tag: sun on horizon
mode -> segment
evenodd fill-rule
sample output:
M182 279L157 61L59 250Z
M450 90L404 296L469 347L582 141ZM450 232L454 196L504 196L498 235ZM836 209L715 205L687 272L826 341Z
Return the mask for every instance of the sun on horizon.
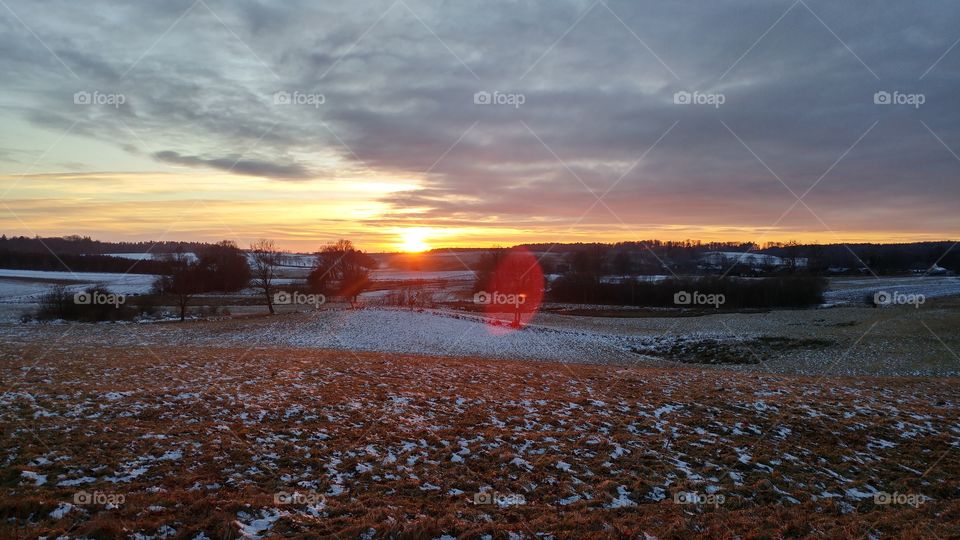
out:
M431 249L430 245L427 241L429 230L417 228L415 229L407 229L400 232L400 236L401 240L398 246L401 251L409 253L419 253Z

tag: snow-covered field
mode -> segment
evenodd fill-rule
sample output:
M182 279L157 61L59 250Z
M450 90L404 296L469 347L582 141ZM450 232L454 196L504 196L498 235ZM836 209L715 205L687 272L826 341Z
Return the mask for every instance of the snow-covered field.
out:
M283 253L284 265L296 267L311 267L314 262L314 256L310 255L294 253ZM107 256L132 260L158 260L164 258L169 253L156 253L150 252L148 253L112 253L104 254ZM187 252L183 254L189 259L196 260L197 256L194 252ZM246 253L248 260L252 262L252 254Z
M252 349L279 347L548 361L658 366L696 365L724 370L822 375L960 376L960 335L955 331L960 320L960 300L931 301L920 309L905 306L880 309L866 307L816 310L789 310L766 313L725 313L687 317L591 317L540 313L522 331L511 330L478 314L459 311L389 308L350 309L345 305L260 317L168 324L0 324L0 340L10 343L57 343L64 334L88 344L106 347L232 347Z
M168 253L159 253L149 252L145 253L139 252L137 253L111 253L103 254L106 256L131 260L160 260L171 254ZM186 259L195 260L197 259L196 253L191 252L182 253Z
M70 290L79 290L92 285L102 285L117 293L130 294L148 293L156 276L139 274L72 272L0 269L0 302L34 302L38 296L49 289L50 285L56 283L66 284Z
M960 525L960 461L949 457L960 449L960 333L960 299L932 299L922 306L875 309L853 303L843 308L681 316L602 317L539 313L522 331L511 330L476 313L448 309L348 308L344 306L258 317L151 324L0 324L0 538L271 538L313 534L332 537L518 538L857 537L952 537ZM28 297L38 277L19 273L4 282L10 293ZM952 280L887 281L899 286L955 286ZM871 280L844 280L834 286L861 295ZM108 284L115 274L90 274L82 280Z
M550 359L574 362L602 358L612 361L628 359L635 356L629 349L628 340L616 336L533 327L520 331L512 331L504 326L493 326L485 319L471 315L433 311L414 311L402 309L365 309L361 310L327 310L307 315L294 324L280 324L266 330L259 338L264 343L282 343L286 346L316 348L347 348L351 350L378 351L459 356L480 356L502 358Z
M723 313L686 317L669 310L641 314L602 308L607 316L596 316L588 309L570 315L552 305L553 312L541 312L520 333L489 324L481 315L445 308L412 310L386 307L397 302L390 296L412 280L424 280L413 293L428 297L431 303L468 298L473 272L418 272L383 270L375 272L374 282L390 288L371 291L360 296L367 309L345 309L345 304L330 304L315 312L254 321L232 320L219 322L214 329L160 325L131 332L136 340L153 345L264 347L278 346L437 355L449 355L587 363L643 363L647 365L673 365L679 362L722 365L724 369L815 374L828 370L836 374L935 375L960 374L960 335L956 333L957 306L945 307L936 300L960 294L960 277L833 278L826 303L845 307L815 310L775 310L768 313ZM14 341L51 339L49 326L23 326L15 323L25 314L35 311L38 299L54 283L67 283L73 293L96 283L125 294L149 292L153 275L0 270L0 336ZM863 297L881 290L893 293L927 295L923 307L865 308ZM104 346L114 346L131 340L104 326L78 330ZM253 304L260 292L250 289L232 299L238 305L227 305L234 315L255 314L263 310ZM278 285L285 287L299 279L279 278ZM209 299L204 296L193 299L197 306ZM282 306L281 313L298 307Z
M0 462L4 494L0 538L270 538L308 536L347 538L612 538L955 537L960 523L960 461L952 457L960 448L960 390L955 380L795 377L705 371L504 361L479 358L434 358L394 354L286 349L99 347L73 339L38 353L37 346L0 346Z
M419 280L426 281L444 280L449 281L475 281L477 274L473 271L424 271L426 272L404 270L386 269L376 269L371 272L371 279L374 281L415 281Z
M51 286L47 283L25 280L18 280L4 279L0 276L0 303L7 303L11 302L18 303L32 302Z
M960 277L927 276L923 277L844 278L834 278L830 280L830 288L825 295L825 299L828 303L837 304L858 304L863 303L865 298L881 291L909 295L921 294L928 298L933 298L960 295Z

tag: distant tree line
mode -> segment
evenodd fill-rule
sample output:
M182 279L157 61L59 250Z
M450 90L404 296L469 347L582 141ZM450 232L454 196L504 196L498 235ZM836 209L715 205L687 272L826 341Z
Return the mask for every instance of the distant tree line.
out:
M163 261L153 260L133 260L101 255L78 255L63 253L55 254L48 251L23 253L0 249L0 268L26 270L88 272L124 273L137 274L160 274L165 272L167 268Z
M899 275L932 271L935 265L953 273L960 273L960 246L951 241L892 244L851 244L807 245L794 242L768 243L763 246L752 243L726 242L672 241L647 240L638 242L558 244L527 244L523 246L535 252L548 252L554 256L544 259L544 270L549 273L565 273L573 270L577 264L593 264L597 273L606 275L715 274L750 276L793 274L829 275L834 274L858 274ZM718 252L769 255L781 258L785 264L766 266L734 261L711 268L702 261L708 252Z
M0 251L6 250L18 253L47 253L51 251L58 254L89 255L119 253L143 253L147 252L156 253L193 252L208 244L201 242L153 241L129 242L110 242L94 240L90 237L74 235L59 237L32 237L18 236L8 237L3 234L0 238Z
M656 281L644 281L634 277L614 282L601 282L589 274L573 273L559 278L550 287L548 298L554 302L637 306L642 307L711 307L707 305L678 303L677 294L723 295L723 302L716 308L723 309L768 308L798 308L823 304L827 282L826 278L810 276L784 276L760 278L749 278L706 276L672 278Z
M563 273L570 270L568 255L580 253L600 253L603 273L624 275L685 274L771 275L798 272L825 275L838 273L891 275L926 272L935 265L960 274L960 247L954 248L954 241L890 244L863 243L818 245L793 242L757 244L750 242L720 242L644 240L618 243L528 244L518 246L533 252L549 252L552 256L541 260L546 273ZM161 274L165 271L161 261L132 261L102 256L111 253L199 253L212 244L201 242L106 242L80 236L46 237L4 236L0 237L0 268L73 271ZM731 263L718 270L704 267L701 260L707 252L751 253L776 256L786 260L789 264L757 269L756 265ZM426 258L407 254L397 254L390 265L411 270L454 270L464 268L461 258L431 259L429 268L421 268ZM445 248L431 251L435 254L468 252L467 248L459 249ZM803 258L805 265L792 264Z
M625 252L604 244L586 244L566 253L553 265L564 269L553 268L554 278L546 285L546 300L563 303L622 305L650 307L708 307L678 300L678 295L722 296L723 301L713 307L729 309L788 307L806 307L823 303L828 280L820 276L797 274L778 275L761 278L747 278L728 276L688 276L651 280L635 275ZM508 251L501 249L491 249L480 258L474 292L484 289L494 273L516 274L517 278L530 275L529 268L505 269L501 262Z

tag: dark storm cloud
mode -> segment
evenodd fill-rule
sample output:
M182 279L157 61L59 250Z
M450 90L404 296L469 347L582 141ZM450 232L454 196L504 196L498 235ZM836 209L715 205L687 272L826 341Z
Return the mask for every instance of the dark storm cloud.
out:
M960 5L945 0L925 3L795 1L641 2L624 1L480 2L373 1L323 5L314 2L216 1L133 4L10 2L12 8L53 51L53 55L8 12L0 12L0 68L12 75L3 94L17 103L12 112L37 124L65 129L80 119L74 131L172 163L286 180L331 177L345 168L426 180L423 189L390 196L397 210L424 208L422 219L560 220L571 224L615 184L587 219L612 219L607 208L628 223L668 222L768 226L809 187L808 205L841 227L912 226L921 220L959 223L943 204L960 196L960 163L943 144L959 151L960 46L936 62L959 37ZM68 97L83 88L127 95L127 105L116 110L76 107ZM875 92L923 93L924 106L874 105ZM724 94L720 108L673 103L675 91ZM474 104L475 92L521 93L521 106ZM277 103L276 92L322 97L322 104ZM797 213L818 229L820 225L801 206Z

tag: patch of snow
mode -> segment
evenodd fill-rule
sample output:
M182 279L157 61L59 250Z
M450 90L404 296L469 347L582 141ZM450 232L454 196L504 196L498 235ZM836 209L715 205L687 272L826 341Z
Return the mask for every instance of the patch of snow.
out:
M47 476L43 475L30 471L21 471L21 477L33 481L35 486L40 486L45 484L47 480Z
M621 508L635 506L638 504L629 498L629 492L624 485L618 486L618 497L611 502L605 505L605 508Z
M63 480L58 482L57 486L68 487L91 483L96 481L96 478L87 476L79 478L67 480Z
M242 511L238 513L238 519L234 522L239 528L243 538L251 540L260 540L262 534L270 530L275 522L289 513L278 510L279 509L264 509L260 511L260 517L257 518Z
M61 519L75 507L69 503L61 502L57 508L50 512L49 517L53 519L57 520Z

